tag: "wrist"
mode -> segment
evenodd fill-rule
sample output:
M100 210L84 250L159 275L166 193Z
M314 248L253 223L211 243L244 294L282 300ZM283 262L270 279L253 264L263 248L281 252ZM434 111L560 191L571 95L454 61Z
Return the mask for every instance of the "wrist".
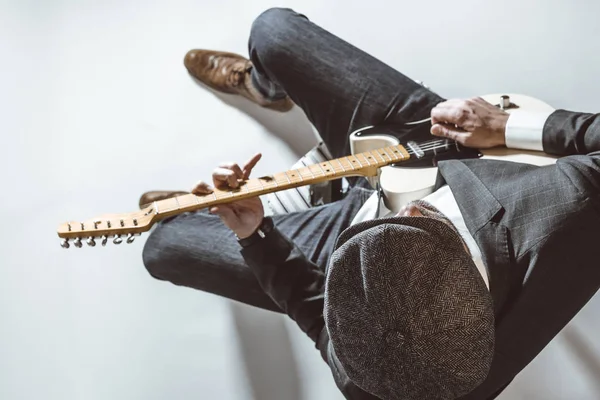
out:
M236 232L236 236L239 244L243 247L248 247L263 239L273 230L274 226L273 220L269 217L264 217L258 226L251 234L243 236L239 236Z
M510 114L506 113L507 112L502 112L496 119L494 125L494 131L496 134L496 146L506 146L506 128L507 124Z
M246 223L236 229L232 229L235 235L239 239L243 239L248 237L255 233L257 229L259 229L265 218L263 213L259 214L261 215L257 215L252 219L256 221L250 225Z
M253 235L259 228L262 223L262 219L259 223L252 227L242 230L238 230L234 231L235 237L239 240L247 238Z

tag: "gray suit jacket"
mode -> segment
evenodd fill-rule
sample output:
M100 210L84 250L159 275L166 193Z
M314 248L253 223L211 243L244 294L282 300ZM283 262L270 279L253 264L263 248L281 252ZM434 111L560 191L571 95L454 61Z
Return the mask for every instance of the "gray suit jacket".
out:
M559 110L550 116L545 126L543 135L544 151L563 156L555 165L542 167L506 162L484 160L446 161L439 164L438 186L447 183L453 192L468 228L480 247L490 278L490 289L494 302L497 323L495 355L487 380L463 399L493 399L540 352L597 291L600 285L600 115L575 113ZM314 342L331 369L336 383L347 399L378 399L359 388L349 379L334 353L323 320L323 298L325 275L321 269L305 257L301 250L275 228L264 239L242 250L242 254L264 290L300 327Z
M469 230L479 245L490 276L490 290L493 297L497 321L495 356L487 381L463 399L485 399L494 397L545 347L588 301L600 287L600 117L596 115L575 113L559 110L552 114L545 124L543 135L543 146L546 153L562 156L555 165L540 167L523 164L484 160L447 161L439 164L440 178L437 185L447 183L455 196Z

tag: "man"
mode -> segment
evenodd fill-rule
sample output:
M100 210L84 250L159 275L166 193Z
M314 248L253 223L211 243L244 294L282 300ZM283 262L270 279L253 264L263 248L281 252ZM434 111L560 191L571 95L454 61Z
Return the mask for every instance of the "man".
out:
M148 239L143 254L146 267L154 277L290 315L316 344L341 390L348 399L494 399L592 297L600 285L600 245L600 118L596 115L560 111L517 119L479 99L446 101L386 65L327 32L290 10L270 9L257 18L250 33L250 60L231 53L193 50L186 55L185 64L190 74L216 90L241 95L265 107L284 112L296 104L302 108L336 158L348 154L348 133L367 125L400 124L432 116L431 134L455 139L468 146L484 148L502 145L540 150L563 157L550 167L484 160L447 161L439 163L439 178L435 193L404 208L397 216L374 215L373 191L360 179L342 201L298 213L265 218L258 198L213 208L210 213L188 213L162 223ZM257 155L242 167L229 162L213 172L213 184L219 187L237 187L239 179L246 179L261 156ZM141 198L142 203L173 194L148 193ZM200 182L192 192L199 194L211 192L210 185Z

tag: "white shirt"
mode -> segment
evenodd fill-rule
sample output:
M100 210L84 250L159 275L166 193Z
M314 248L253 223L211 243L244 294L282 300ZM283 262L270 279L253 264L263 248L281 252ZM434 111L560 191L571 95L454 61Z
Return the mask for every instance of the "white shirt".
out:
M545 112L535 113L521 112L511 114L507 122L505 134L506 147L510 148L543 151L542 136L545 122L552 112ZM450 187L446 185L422 199L431 204L439 210L453 223L472 254L473 260L489 289L489 281L488 272L482 260L481 251L467 228L463 217ZM379 198L376 191L365 203L358 212L351 223L353 225L357 223L377 218L389 217L396 214L385 207L382 200L379 206L379 214L376 215L378 207Z

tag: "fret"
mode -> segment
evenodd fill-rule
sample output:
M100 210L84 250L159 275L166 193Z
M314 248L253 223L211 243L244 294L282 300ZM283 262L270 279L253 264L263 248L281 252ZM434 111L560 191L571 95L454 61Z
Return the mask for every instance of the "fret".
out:
M287 182L284 181L279 179L280 178L275 178L276 186L277 187L283 186L281 187L283 188L282 190L287 186Z
M290 170L285 172L285 175L287 179L289 184L293 184L297 183L299 177L299 181L302 182L303 178L300 171L297 169L295 170Z
M375 156L374 155L372 151L367 151L365 156L367 160L368 161L372 161L375 166L379 166L379 161L377 161L377 157Z
M324 177L326 174L322 167L320 163L318 164L319 168L323 174Z
M354 165L354 163L358 160L352 160L352 161L348 158L351 156L346 156L348 157L345 157L348 161L353 171L354 170L356 169ZM351 157L355 158L354 156ZM360 165L360 162L359 163ZM362 165L361 166L362 168Z
M339 172L337 171L336 171L334 167L331 163L330 161L327 161L323 163L324 165L327 164L331 170L333 175L335 175Z
M277 179L280 179L279 184L285 187L289 185L291 183L285 172L283 172L277 174Z
M325 170L323 167L327 168L327 166L325 162L323 163L319 163L318 165L324 177L329 176L335 175L335 171L332 172L332 168L331 167Z
M339 163L339 164L342 169L343 172L346 172L346 170L341 162L341 161L339 158L335 160Z
M274 188L278 186L278 184L275 179L271 176L265 176L267 177L258 178L259 181L263 190L266 190ZM274 184L276 185L271 185L272 182L276 183Z
M394 147L389 146L391 147L385 147L386 154L389 154L391 160L392 159L394 161L398 161L400 158L397 153L394 152Z
M393 161L392 157L390 156L386 150L386 148L382 148L378 150L381 154L383 159L383 157L384 155L388 157L389 160L387 161L386 162L384 157L384 160L387 164L388 162L389 161Z
M376 153L374 154L378 155L381 158L383 163L387 163L387 162L381 153L381 149L377 149L370 152L370 154ZM378 163L380 161L377 161L377 157L374 157L376 162Z
M383 153L383 155L387 156L389 160L387 161L394 161L393 157L390 154L387 149L389 148L385 147L379 150Z
M175 210L179 210L178 201L176 197L171 198L162 200L159 201L163 207L162 206L163 212L170 212Z
M398 146L394 146L394 153L398 155L399 155L400 159L405 160L403 159L410 158L410 156L406 151L402 145L396 145Z
M198 204L197 198L198 197L192 194L186 194L177 197L178 205L179 208L189 208L190 206L194 206Z
M325 176L325 173L320 164L312 164L314 165L309 165L308 168L313 172L313 176L316 176L317 178ZM313 169L318 166L319 170L318 172ZM322 173L322 175L318 175L319 171L320 171ZM317 175L315 175L314 174L316 171Z
M369 160L368 160L366 155L363 153L361 153L356 155L357 161L358 159L360 163L360 157L361 155L367 164L367 166L371 166L371 164Z
M396 152L395 154L394 151L392 147L387 147L385 148L386 154L388 154L390 158L391 159L394 161L397 161L399 158ZM389 149L389 153L388 151ZM392 155L389 155L390 154Z
M245 186L247 190L252 191L257 190L259 186L255 185L256 179L250 179L246 181L244 186ZM252 186L254 185L255 187Z
M367 166L369 166L371 165L362 152L358 154L353 157L357 160L361 167L364 167L363 162L367 164ZM362 161L361 159L362 156Z

